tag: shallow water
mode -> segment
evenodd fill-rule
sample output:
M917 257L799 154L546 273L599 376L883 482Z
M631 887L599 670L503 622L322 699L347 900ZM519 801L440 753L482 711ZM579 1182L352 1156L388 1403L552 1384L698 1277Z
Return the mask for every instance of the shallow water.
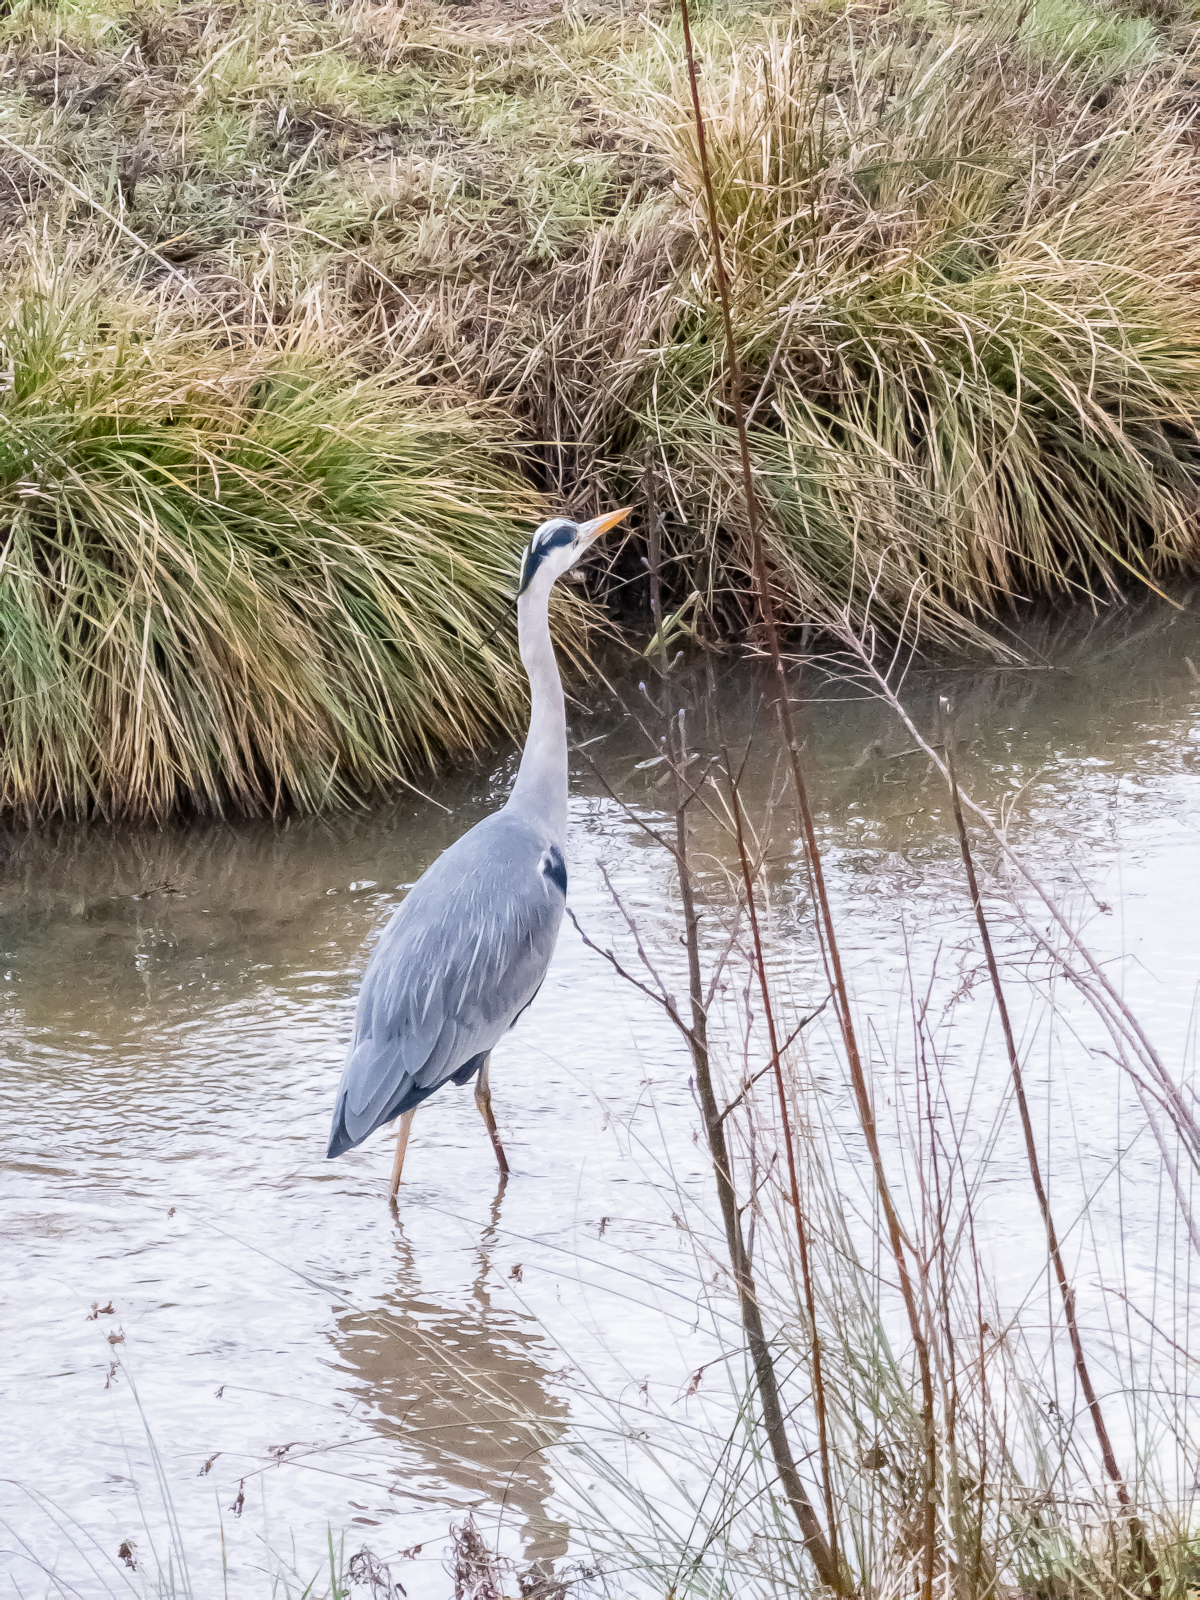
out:
M385 1203L391 1144L384 1135L334 1164L322 1159L329 1113L363 961L390 909L438 851L503 798L516 764L509 750L439 784L431 800L409 795L365 815L273 826L196 826L146 834L70 828L8 839L0 864L5 1485L11 1593L121 1593L117 1547L131 1539L142 1571L186 1558L197 1594L268 1595L268 1573L315 1573L329 1529L390 1559L412 1597L446 1594L447 1525L472 1508L488 1537L513 1554L552 1563L574 1542L557 1490L558 1446L595 1421L599 1396L681 1397L710 1348L696 1313L695 1260L671 1218L681 1193L702 1205L709 1189L684 1050L660 1012L585 947L568 921L540 998L493 1058L493 1089L515 1176L502 1194L469 1090L444 1089L417 1116L398 1216ZM1172 1071L1193 1069L1200 943L1200 623L1194 605L1027 631L1035 670L911 673L905 694L924 727L938 693L952 692L964 783L989 804L1010 796L1012 835L1106 955ZM828 870L857 1002L881 1035L903 1033L908 973L950 973L971 931L942 789L889 714L865 694L808 675L798 693ZM600 865L670 972L678 970L668 867L613 796L653 809L664 802L642 729L654 712L629 669L574 716L570 905L591 938L619 945L625 931ZM1098 1055L1043 1039L1029 1022L1030 1090L1062 1203L1100 1181L1121 1149L1127 1181L1109 1204L1103 1189L1073 1258L1125 1257L1126 1282L1154 1295L1175 1249L1154 1149L1133 1135L1115 1074ZM752 747L744 781L748 809L757 815L780 776L754 670L703 661L671 688L699 749ZM986 1248L1001 1294L1020 1304L1036 1283L1019 1145L1006 1135L998 1144ZM771 859L772 950L804 1003L822 993L797 854L781 807ZM986 1126L1007 1078L979 1002L954 1024L943 1062ZM845 1097L833 1044L815 1030L808 1051L836 1120ZM729 847L702 817L696 824L714 894ZM179 1529L172 1545L159 1470ZM536 1439L518 1418L522 1408L542 1419ZM1065 1128L1071 1156L1053 1166Z

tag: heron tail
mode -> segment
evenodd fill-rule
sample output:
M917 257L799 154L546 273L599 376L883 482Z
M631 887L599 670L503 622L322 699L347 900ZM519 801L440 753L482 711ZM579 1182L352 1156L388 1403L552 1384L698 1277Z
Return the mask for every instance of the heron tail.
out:
M448 1081L463 1084L478 1071L486 1056L486 1051L474 1058L454 1074L452 1080L442 1080L429 1086L419 1086L408 1080L404 1081L382 1113L373 1118L359 1119L359 1131L353 1133L347 1124L348 1092L345 1088L340 1092L335 1107L327 1155L327 1159L333 1159L363 1143L376 1129L394 1120L397 1116L414 1109Z
M357 1145L362 1140L352 1137L346 1125L346 1095L341 1093L335 1107L326 1159L334 1159Z

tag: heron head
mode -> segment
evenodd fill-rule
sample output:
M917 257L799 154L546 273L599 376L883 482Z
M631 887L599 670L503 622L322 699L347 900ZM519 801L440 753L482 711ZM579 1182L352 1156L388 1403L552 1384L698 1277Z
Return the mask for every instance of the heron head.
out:
M554 518L542 524L534 533L522 559L518 595L525 594L537 572L548 573L550 584L571 568L595 540L627 516L632 508L626 507L582 523L576 523L564 518Z

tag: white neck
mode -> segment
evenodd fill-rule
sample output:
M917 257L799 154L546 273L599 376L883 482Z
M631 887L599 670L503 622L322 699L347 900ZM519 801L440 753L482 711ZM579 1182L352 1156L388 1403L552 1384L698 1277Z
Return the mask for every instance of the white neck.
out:
M567 816L567 755L565 702L551 638L548 617L549 595L553 580L550 574L540 569L518 602L518 631L520 655L530 682L531 704L529 731L516 780L507 804L517 806L532 818L545 824L556 841L565 839Z

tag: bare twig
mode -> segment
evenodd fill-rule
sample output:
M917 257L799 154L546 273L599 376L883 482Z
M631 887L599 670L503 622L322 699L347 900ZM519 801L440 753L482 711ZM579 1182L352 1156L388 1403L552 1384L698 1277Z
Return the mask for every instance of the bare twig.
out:
M656 1004L663 1008L687 1040L691 1041L691 1031L680 1016L672 997L663 993L657 993L627 970L613 952L598 945L584 932L571 908L567 906L567 914L585 946L598 954L610 964L620 977L644 994Z
M805 1028L825 1010L831 996L827 995L819 1007L804 1017L773 1054L767 1064L745 1082L735 1099L729 1103L721 1114L722 1121L728 1117L744 1100L750 1089L766 1074L775 1070L778 1061Z
M724 1125L711 1076L700 957L699 922L690 867L687 813L688 796L685 787L686 756L681 715L679 722L675 856L677 861L687 949L691 1019L689 1036L697 1087L747 1343L754 1368L762 1415L779 1480L800 1526L803 1542L822 1583L839 1594L849 1593L849 1586L799 1477L785 1425L778 1384L743 1237Z
M778 1037L761 936L752 871L746 844L738 782L733 778L728 752L724 752L725 769L730 775L730 801L754 949L754 964L767 1023L788 1172L789 1197L794 1217L808 1319L814 1408L818 1427L818 1445L829 1542L835 1567L841 1567L828 1436L828 1419L820 1339L816 1319L816 1309L808 1242L808 1232L801 1200L788 1103L781 1062L782 1049Z
M1061 1297L1075 1369L1095 1431L1105 1472L1114 1484L1119 1504L1128 1510L1132 1502L1119 1467L1087 1363L1075 1309L1075 1294L1067 1275L1043 1177L1024 1086L1023 1072L980 892L962 806L954 759L954 741L947 727L944 745L953 813L970 894L1004 1038L1024 1138L1031 1179L1046 1232L1047 1244ZM1129 1524L1132 1547L1150 1583L1151 1594L1156 1597L1161 1589L1161 1574L1139 1518L1130 1515ZM949 701L942 699L943 716L949 713Z
M707 207L713 261L725 338L729 395L735 419L752 553L753 574L763 636L777 686L776 710L789 760L804 835L807 868L819 911L818 932L830 979L861 1126L866 1139L920 1371L924 1436L921 1600L932 1600L936 1534L936 1446L933 1381L929 1350L905 1252L905 1240L880 1153L873 1108L860 1056L791 710L788 682L775 616L750 455L739 362L716 202L712 181L687 0L679 0L700 166Z
M1194 1161L1200 1166L1200 1123L1138 1020L1057 902L1010 844L1004 828L967 791L960 791L964 809L972 812L986 826L1006 860L1029 885L1086 968L1089 977L1073 969L1043 941L1043 945L1062 965L1064 971L1087 996L1115 1040L1124 1040L1141 1059L1149 1076L1160 1086L1177 1132ZM888 704L944 779L949 782L948 766L936 747L921 733L900 700L886 674L876 665L870 648L845 621L840 636L873 682L879 695Z

